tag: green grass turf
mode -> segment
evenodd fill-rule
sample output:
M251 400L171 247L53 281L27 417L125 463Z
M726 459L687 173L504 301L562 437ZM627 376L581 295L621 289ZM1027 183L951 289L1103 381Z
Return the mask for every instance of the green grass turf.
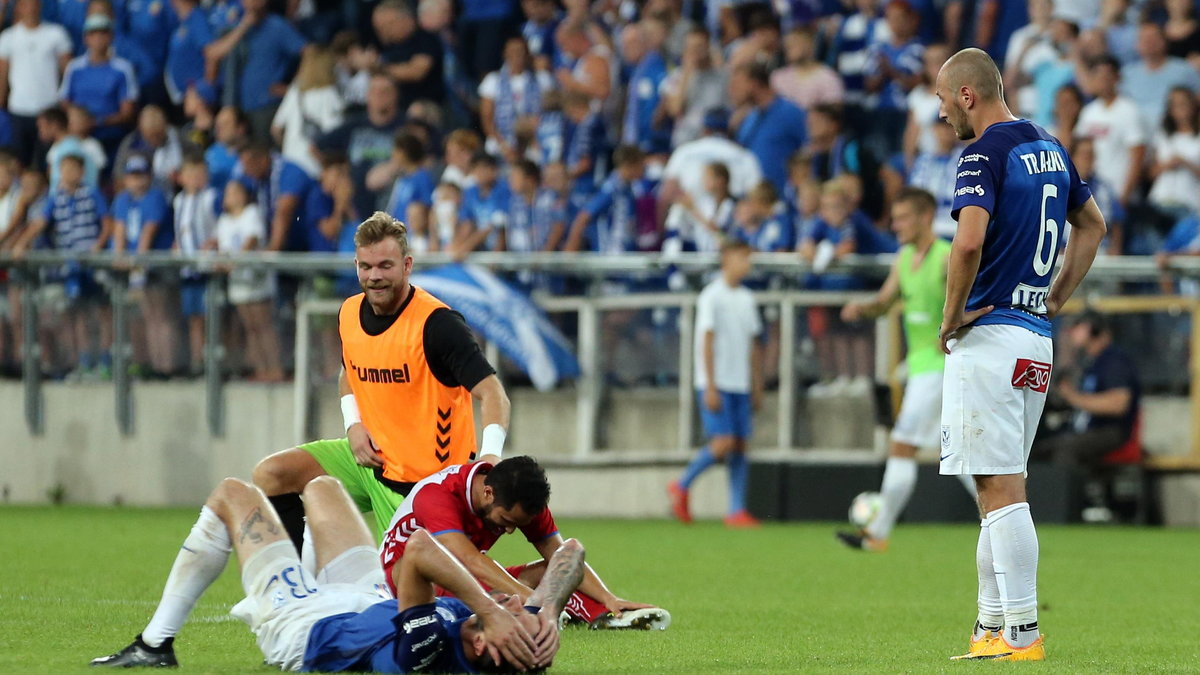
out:
M566 630L554 673L964 672L1017 667L1048 673L1133 672L1195 672L1200 670L1200 649L1197 645L1200 532L1153 529L1041 527L1041 624L1048 637L1049 660L1042 664L948 663L946 657L963 650L974 614L976 529L968 526L900 526L886 555L869 555L846 550L834 543L830 524L770 525L756 531L727 531L712 522L685 527L666 521L632 522L583 520L560 522L566 535L579 537L588 546L590 561L618 594L670 608L675 624L665 633L594 633L577 629ZM195 510L6 507L0 513L0 673L85 673L88 660L124 647L149 618L174 555L194 516ZM224 612L239 597L234 565L199 604L176 649L186 672L268 672L248 630ZM532 549L517 537L507 537L493 553L504 563L524 562Z

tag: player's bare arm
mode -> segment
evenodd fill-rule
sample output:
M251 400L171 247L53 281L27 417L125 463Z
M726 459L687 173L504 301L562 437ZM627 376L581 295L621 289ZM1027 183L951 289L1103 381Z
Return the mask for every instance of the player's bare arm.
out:
M721 399L715 383L715 346L715 333L711 329L704 333L702 345L702 361L706 377L706 385L704 393L705 406L712 412L718 412L721 407Z
M843 307L841 315L843 320L848 322L864 319L873 319L886 313L900 297L899 275L897 270L898 260L893 264L883 285L872 300L865 302L852 302Z
M497 562L478 550L477 546L471 542L467 536L460 532L443 532L436 537L441 545L445 547L471 574L474 578L491 589L519 596L523 601L533 595L533 589L523 584L514 578ZM406 547L404 556L408 556Z
M947 343L959 329L991 311L993 306L982 307L969 313L964 309L980 265L982 250L990 215L985 209L977 206L965 206L960 213L958 228L954 238L947 266L947 281L946 298L939 337L943 352L949 354Z
M1074 292L1090 268L1107 231L1106 222L1094 199L1090 198L1083 206L1068 214L1067 218L1073 229L1064 252L1062 265L1052 284L1045 302L1048 317L1054 317Z
M488 442L490 435L496 433L506 434L510 422L511 406L510 401L502 384L497 376L493 374L480 381L470 392L473 398L479 402L482 427L484 431L479 459L493 464L501 460L500 454L494 454ZM488 431L493 424L499 427L499 431ZM498 453L503 445L503 436L499 441L500 448L494 448Z
M489 652L496 663L501 663L501 658L529 669L539 664L534 655L535 646L533 639L515 617L495 602L479 585L464 566L427 531L418 529L410 538L400 562L392 570L400 611L434 601L434 583L451 592L480 617Z
M620 616L623 611L636 609L653 608L655 605L630 601L619 597L612 593L592 568L585 563L583 567L583 573L582 580L575 590L583 594L600 601L614 616ZM555 534L539 542L535 546L544 560L550 560L556 550L564 543L561 535Z
M362 466L372 468L383 468L383 460L364 424L360 421L349 426L346 431L351 450L357 463ZM345 372L343 367L339 374L338 383L339 397L345 397L352 394Z
M541 608L537 616L539 623L538 633L534 637L538 650L537 656L540 663L545 663L545 655L549 653L550 659L557 652L559 644L558 617L565 607L568 599L583 580L585 552L581 543L575 539L569 539L558 548L550 559L545 572L535 591L526 601L526 606Z

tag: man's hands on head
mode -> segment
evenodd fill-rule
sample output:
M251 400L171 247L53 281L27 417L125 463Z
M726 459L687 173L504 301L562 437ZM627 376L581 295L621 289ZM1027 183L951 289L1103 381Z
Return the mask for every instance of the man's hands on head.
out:
M533 638L520 622L517 617L494 602L493 606L480 616L488 654L497 665L506 662L523 671L537 666L539 662L535 656L537 648Z
M382 457L364 425L360 422L350 426L347 430L347 437L356 462L362 466L370 468L384 468Z
M535 617L538 621L538 631L533 637L535 645L535 653L536 667L542 668L547 667L551 664L559 648L560 644L557 613L542 608Z

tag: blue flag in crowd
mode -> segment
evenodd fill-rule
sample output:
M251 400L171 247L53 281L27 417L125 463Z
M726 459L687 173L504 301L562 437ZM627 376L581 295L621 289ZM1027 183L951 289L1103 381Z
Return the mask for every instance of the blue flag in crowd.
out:
M487 340L495 342L502 353L514 361L530 377L537 390L551 390L559 380L576 377L580 374L580 366L568 341L548 319L544 312L525 294L500 279L491 272L478 266L454 264L422 271L411 276L411 283L424 289L461 313L470 326L483 334Z

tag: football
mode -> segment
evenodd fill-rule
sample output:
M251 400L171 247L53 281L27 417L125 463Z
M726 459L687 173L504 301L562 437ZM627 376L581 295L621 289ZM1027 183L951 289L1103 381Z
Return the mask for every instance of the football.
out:
M849 521L858 528L865 528L876 518L881 506L881 495L877 492L866 491L857 495L852 502L849 511Z

